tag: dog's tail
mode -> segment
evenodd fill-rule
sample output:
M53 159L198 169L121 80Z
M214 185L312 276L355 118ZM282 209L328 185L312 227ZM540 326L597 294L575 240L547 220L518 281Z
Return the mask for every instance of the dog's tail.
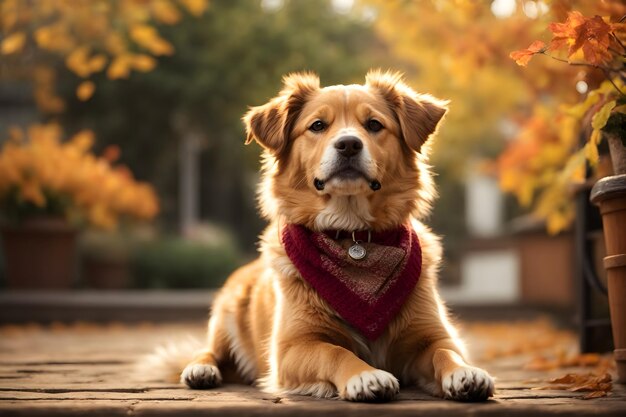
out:
M154 351L139 358L135 365L133 372L136 380L143 382L166 382L172 383L180 381L180 375L185 367L197 354L203 347L202 343L197 339L189 335L186 339L157 346Z

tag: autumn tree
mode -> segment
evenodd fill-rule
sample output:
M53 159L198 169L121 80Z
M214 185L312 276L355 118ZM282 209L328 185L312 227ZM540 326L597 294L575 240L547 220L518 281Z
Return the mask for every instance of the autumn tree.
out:
M585 178L585 162L595 169L600 159L598 148L603 139L602 131L624 137L626 121L626 47L623 41L626 37L626 6L611 2L604 2L595 12L613 12L604 18L599 15L585 16L577 10L569 10L564 22L553 22L548 27L553 36L549 44L539 40L534 42L526 49L512 52L510 56L521 66L526 66L534 55L543 55L578 69L585 78L596 77L584 99L577 102L558 95L554 98L563 100L562 105L555 108L547 115L535 113L525 127L522 136L508 147L499 159L499 169L503 189L516 194L525 205L534 204L535 212L546 218L550 232L557 232L566 227L574 216L568 185ZM555 152L551 148L557 148L558 158L548 157ZM546 141L546 130L552 133ZM597 80L605 78L599 85ZM588 89L586 81L583 86Z
M91 1L71 0L39 0L35 2L16 0L1 0L0 5L0 53L2 60L0 80L25 79L32 83L35 101L40 111L46 114L60 114L65 108L64 100L57 94L55 82L61 69L58 63L63 62L63 70L69 70L81 79L75 91L77 97L84 102L94 94L95 84L91 79L94 74L105 72L107 77L112 80L129 77L131 71L148 72L154 69L157 63L155 57L170 55L175 51L171 43L161 37L154 24L174 25L180 21L185 12L199 17L206 9L207 0L95 0Z
M566 184L574 176L579 175L586 156L576 153L582 125L580 120L585 111L580 106L570 109L581 113L578 119L561 111L563 103L577 104L588 93L588 105L607 90L606 83L597 93L592 93L606 78L604 71L593 64L608 56L605 51L609 34L626 11L623 1L605 0L594 2L579 0L478 2L469 0L455 0L408 2L362 0L363 7L374 7L378 14L375 24L379 34L392 46L395 55L405 60L407 72L415 86L451 100L451 112L435 147L434 160L439 169L461 180L471 158L495 157L505 150L497 163L484 167L499 175L502 188L514 194L521 206L532 207L534 215L546 220L549 231L556 232L567 226L573 217L573 208ZM519 67L509 58L510 52L531 45L519 58L522 62L533 54L545 52L544 43L532 43L546 34L544 29L552 22L566 22L568 14L576 10L588 18L584 26L578 27L575 22L555 24L555 47L570 49L576 59L587 51L592 65L567 65L555 59L536 60L526 68ZM598 27L600 36L586 43L579 41L594 30ZM507 4L510 10L500 11L497 4ZM592 159L595 148L589 146L586 151ZM554 58L568 59L568 54Z

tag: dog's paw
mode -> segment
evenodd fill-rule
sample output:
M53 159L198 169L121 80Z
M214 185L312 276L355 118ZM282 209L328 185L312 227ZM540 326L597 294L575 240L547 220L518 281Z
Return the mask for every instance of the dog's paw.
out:
M180 378L181 383L186 384L189 388L196 389L206 389L213 388L221 384L222 380L221 374L219 370L216 366L203 364L190 364L182 371Z
M396 377L386 371L380 370L374 370L372 371L365 371L352 377L347 381L346 386L342 394L343 398L350 401L379 402L390 401L399 393L399 383Z
M494 390L494 380L487 372L479 368L468 366L462 366L457 368L452 372L446 375L442 379L442 390L444 398L453 400L464 401L484 401L493 396Z

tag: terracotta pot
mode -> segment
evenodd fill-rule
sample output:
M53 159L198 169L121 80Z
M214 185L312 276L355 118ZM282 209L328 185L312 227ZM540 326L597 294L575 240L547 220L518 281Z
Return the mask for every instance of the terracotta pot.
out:
M605 177L598 181L594 186L591 193L591 201L599 206L603 221L603 226L607 255L604 259L604 266L607 271L609 300L612 327L618 375L618 382L626 384L626 174Z
M8 226L2 228L2 244L4 252L8 285L9 289L65 289L70 288L74 285L75 271L76 241L77 233L63 218L56 218L41 217L26 220L18 226Z

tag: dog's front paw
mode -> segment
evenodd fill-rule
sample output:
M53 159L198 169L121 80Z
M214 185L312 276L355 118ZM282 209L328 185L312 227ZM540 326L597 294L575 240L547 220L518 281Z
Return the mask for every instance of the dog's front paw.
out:
M343 398L350 401L379 402L390 401L399 393L399 383L396 377L386 371L380 370L373 370L371 371L365 371L352 377L347 381L346 386L342 394Z
M457 368L442 378L442 390L444 398L453 400L466 401L484 401L493 396L494 390L494 380L487 372L479 368L468 366L462 366Z
M206 389L213 388L221 384L222 380L221 374L218 368L214 365L202 364L190 364L185 368L181 374L180 381L185 384L190 388L195 389Z

